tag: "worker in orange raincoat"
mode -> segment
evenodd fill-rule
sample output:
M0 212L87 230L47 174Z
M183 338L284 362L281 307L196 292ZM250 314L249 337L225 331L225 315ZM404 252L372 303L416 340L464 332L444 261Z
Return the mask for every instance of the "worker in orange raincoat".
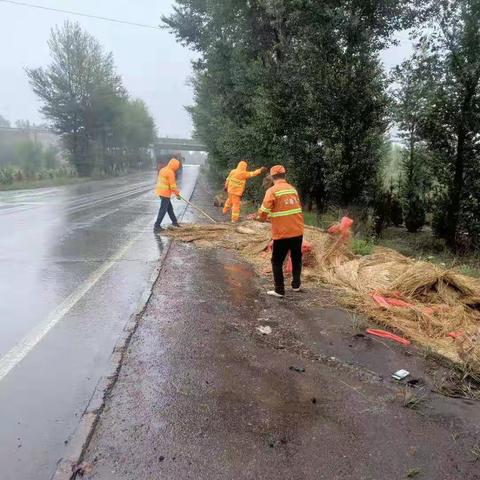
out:
M240 217L241 199L244 193L247 179L258 176L267 170L263 167L251 172L247 171L247 161L239 161L237 168L231 171L225 183L225 189L228 193L228 198L223 209L223 213L226 215L231 208L231 222L238 222Z
M171 201L172 194L173 195L180 199L180 193L177 187L176 180L176 173L179 169L181 165L178 159L178 155L174 155L167 165L159 171L155 193L161 199L161 203L157 219L154 226L154 232L159 232L163 230L161 224L167 212L175 228L180 226L175 215Z
M301 288L302 248L304 229L304 221L300 199L296 189L286 181L286 170L282 165L271 167L270 174L274 182L273 186L267 190L261 207L258 213L259 219L265 221L269 218L271 222L273 243L272 254L272 267L274 278L275 289L266 293L269 295L281 298L285 296L283 265L289 251L292 263L292 281L291 285L294 291L299 292Z

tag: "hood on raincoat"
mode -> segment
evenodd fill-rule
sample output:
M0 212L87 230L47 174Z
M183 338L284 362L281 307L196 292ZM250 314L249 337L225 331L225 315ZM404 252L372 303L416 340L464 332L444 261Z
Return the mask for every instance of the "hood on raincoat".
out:
M177 171L179 170L180 166L180 161L175 158L172 158L169 162L167 166L167 167L176 172Z
M246 171L248 165L246 161L243 160L238 163L237 168L238 171Z

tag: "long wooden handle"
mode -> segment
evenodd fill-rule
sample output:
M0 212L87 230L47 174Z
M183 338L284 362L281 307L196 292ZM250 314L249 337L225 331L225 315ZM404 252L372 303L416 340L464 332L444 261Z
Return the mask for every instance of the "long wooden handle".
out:
M180 197L185 203L201 213L211 221L214 223L219 223L211 217L204 211L187 200L184 197L180 196Z

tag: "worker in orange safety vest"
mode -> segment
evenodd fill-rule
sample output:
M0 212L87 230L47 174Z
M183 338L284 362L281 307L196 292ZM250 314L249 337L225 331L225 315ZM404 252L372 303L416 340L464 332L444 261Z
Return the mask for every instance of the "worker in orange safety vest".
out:
M304 231L304 221L300 199L296 189L286 181L286 170L282 165L271 167L270 174L274 182L273 186L267 190L261 207L258 213L259 219L263 221L271 220L273 245L272 254L272 267L274 278L275 289L266 293L277 298L283 298L285 294L283 267L284 262L289 251L292 263L292 287L295 292L301 291L302 247Z
M161 199L161 203L157 219L154 226L154 232L159 232L163 230L161 224L167 212L175 228L180 226L175 215L171 201L171 197L174 195L178 198L180 198L180 193L177 187L176 180L176 173L180 168L181 164L178 158L179 155L174 155L167 165L159 171L155 193Z
M263 167L251 172L247 171L247 161L239 161L237 168L231 171L225 183L225 189L228 193L228 198L224 206L223 213L226 215L231 208L231 222L238 222L240 217L241 199L244 193L247 179L248 179L258 176L267 170Z

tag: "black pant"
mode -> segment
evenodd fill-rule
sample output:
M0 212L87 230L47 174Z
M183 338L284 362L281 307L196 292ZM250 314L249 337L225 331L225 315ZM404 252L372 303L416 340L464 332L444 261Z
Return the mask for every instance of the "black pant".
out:
M171 199L166 197L161 197L161 203L157 219L154 228L156 229L160 227L163 220L166 214L168 214L171 220L174 225L178 223L177 219L175 215L171 201Z
M289 251L292 262L292 288L300 288L301 284L302 256L302 250L303 236L297 237L278 240L274 240L273 244L272 259L271 258L275 287L275 292L284 296L285 292L283 269L283 265Z

